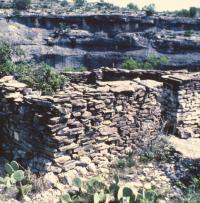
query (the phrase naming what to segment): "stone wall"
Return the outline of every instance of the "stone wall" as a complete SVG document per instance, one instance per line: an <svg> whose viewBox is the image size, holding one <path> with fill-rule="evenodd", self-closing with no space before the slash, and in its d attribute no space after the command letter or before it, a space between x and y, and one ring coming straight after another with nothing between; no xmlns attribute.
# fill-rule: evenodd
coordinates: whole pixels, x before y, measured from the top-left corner
<svg viewBox="0 0 200 203"><path fill-rule="evenodd" d="M200 74L198 73L188 75L184 75L176 74L166 79L163 90L163 116L167 122L167 128L172 132L178 135L183 138L194 137L200 137L200 81L199 83L200 78Z"/></svg>
<svg viewBox="0 0 200 203"><path fill-rule="evenodd" d="M6 144L3 145L4 150L13 154L13 159L18 159L24 161L35 172L43 172L52 171L58 174L62 180L70 170L81 175L92 174L100 172L108 172L109 164L116 161L116 159L128 156L131 152L140 150L148 146L160 133L163 123L163 119L174 120L176 117L177 125L182 126L179 117L179 108L185 110L186 106L182 105L182 107L172 106L169 108L163 108L163 97L169 99L164 101L171 101L170 105L178 102L182 103L186 101L189 96L191 100L196 102L193 112L199 104L199 80L186 84L178 86L174 89L174 80L169 72L149 71L128 71L113 69L103 69L89 73L75 74L67 75L71 79L65 84L65 89L52 96L42 96L35 91L35 92L22 83L17 82L13 77L8 76L0 79L0 120L3 136ZM184 127L188 125L193 129L198 128L199 113L197 113L195 119L189 117L182 116L182 122L184 119ZM188 93L187 97L182 97L184 90ZM176 93L179 95L174 101ZM194 133L200 133L196 130Z"/></svg>

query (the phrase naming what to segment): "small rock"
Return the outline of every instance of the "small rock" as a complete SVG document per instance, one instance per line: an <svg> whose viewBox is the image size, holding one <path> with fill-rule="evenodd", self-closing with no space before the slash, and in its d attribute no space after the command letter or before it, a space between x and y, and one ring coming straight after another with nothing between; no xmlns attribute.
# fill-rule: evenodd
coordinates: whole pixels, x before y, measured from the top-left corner
<svg viewBox="0 0 200 203"><path fill-rule="evenodd" d="M92 115L92 113L88 111L85 111L82 115L83 118L87 119L91 117Z"/></svg>
<svg viewBox="0 0 200 203"><path fill-rule="evenodd" d="M151 183L145 183L144 186L145 189L147 190L151 189L151 185L152 187Z"/></svg>
<svg viewBox="0 0 200 203"><path fill-rule="evenodd" d="M143 184L139 181L134 181L134 186L138 188L142 188L143 186Z"/></svg>
<svg viewBox="0 0 200 203"><path fill-rule="evenodd" d="M97 171L96 166L94 163L90 163L87 167L87 170L90 172L96 172Z"/></svg>
<svg viewBox="0 0 200 203"><path fill-rule="evenodd" d="M100 168L100 171L104 174L108 174L109 172L109 170L105 168Z"/></svg>
<svg viewBox="0 0 200 203"><path fill-rule="evenodd" d="M88 172L85 167L83 167L77 166L76 169L80 174L80 175L84 176L87 175Z"/></svg>
<svg viewBox="0 0 200 203"><path fill-rule="evenodd" d="M57 184L58 182L59 184L59 180L57 176L53 174L55 173L52 172L47 173L44 177L44 180L48 182L53 186Z"/></svg>
<svg viewBox="0 0 200 203"><path fill-rule="evenodd" d="M75 170L70 170L64 174L65 179L67 183L67 184L72 185L72 182L74 178L79 176L77 171Z"/></svg>
<svg viewBox="0 0 200 203"><path fill-rule="evenodd" d="M56 159L55 158L55 162L59 164L63 164L72 159L71 158L71 157L67 155L65 156L60 157Z"/></svg>
<svg viewBox="0 0 200 203"><path fill-rule="evenodd" d="M82 156L84 157L80 157L80 162L83 164L87 165L91 163L92 162L90 158L86 156Z"/></svg>

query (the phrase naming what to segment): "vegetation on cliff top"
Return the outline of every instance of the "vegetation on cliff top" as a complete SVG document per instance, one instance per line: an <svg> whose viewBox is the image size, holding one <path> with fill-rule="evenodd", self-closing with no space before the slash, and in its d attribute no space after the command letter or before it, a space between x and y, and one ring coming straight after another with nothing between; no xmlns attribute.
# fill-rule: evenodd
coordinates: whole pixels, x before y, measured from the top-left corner
<svg viewBox="0 0 200 203"><path fill-rule="evenodd" d="M29 8L31 4L31 0L14 0L13 3L13 7L17 9L22 10Z"/></svg>
<svg viewBox="0 0 200 203"><path fill-rule="evenodd" d="M139 9L137 5L132 3L128 3L130 4L127 4L127 8L131 10L138 11L139 11Z"/></svg>
<svg viewBox="0 0 200 203"><path fill-rule="evenodd" d="M97 0L95 4L94 2L91 3L86 0L73 0L72 2L67 0L56 1L48 0L39 1L33 0L15 0L11 1L4 1L0 2L0 9L8 9L13 8L14 10L13 14L19 14L20 11L23 10L30 8L33 10L37 10L44 9L43 12L45 12L45 9L49 9L54 12L60 11L67 12L81 13L85 12L104 13L116 12L119 13L128 11L130 12L141 11L145 12L147 16L151 16L152 15L156 12L155 5L156 4L151 4L147 5L140 9L138 6L130 1L125 7L120 7L106 1L102 0ZM200 8L195 7L191 7L187 9L184 9L172 12L166 12L170 15L174 15L184 17L189 17L193 18L198 17L200 12Z"/></svg>
<svg viewBox="0 0 200 203"><path fill-rule="evenodd" d="M85 0L74 0L74 4L77 6L82 6L88 2Z"/></svg>
<svg viewBox="0 0 200 203"><path fill-rule="evenodd" d="M144 6L142 10L145 11L147 16L151 16L156 12L155 8L155 4L150 4L145 6Z"/></svg>
<svg viewBox="0 0 200 203"><path fill-rule="evenodd" d="M176 12L178 16L183 17L189 17L193 18L197 16L198 9L200 12L200 9L195 7L191 7L188 9L183 9L179 11Z"/></svg>

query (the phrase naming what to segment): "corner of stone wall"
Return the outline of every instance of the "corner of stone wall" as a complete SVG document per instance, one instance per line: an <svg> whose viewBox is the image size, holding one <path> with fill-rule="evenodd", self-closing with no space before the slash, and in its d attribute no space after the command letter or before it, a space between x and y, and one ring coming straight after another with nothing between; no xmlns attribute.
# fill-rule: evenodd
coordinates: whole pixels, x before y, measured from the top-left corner
<svg viewBox="0 0 200 203"><path fill-rule="evenodd" d="M166 122L166 127L167 131L178 136L182 138L196 137L200 137L200 110L199 112L200 106L200 82L198 74L193 73L185 75L176 75L165 78L163 89L162 98L162 114L163 118Z"/></svg>

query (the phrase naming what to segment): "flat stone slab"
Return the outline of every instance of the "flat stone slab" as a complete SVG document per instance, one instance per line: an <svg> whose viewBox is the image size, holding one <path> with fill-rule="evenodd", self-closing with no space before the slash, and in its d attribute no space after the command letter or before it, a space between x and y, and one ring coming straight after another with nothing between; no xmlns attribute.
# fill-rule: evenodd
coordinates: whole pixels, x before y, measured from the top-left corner
<svg viewBox="0 0 200 203"><path fill-rule="evenodd" d="M173 136L172 135L169 139L170 144L174 147L176 151L180 152L185 158L198 159L200 159L200 138L195 138L181 139L177 137Z"/></svg>
<svg viewBox="0 0 200 203"><path fill-rule="evenodd" d="M13 80L14 81L10 81L3 84L4 86L8 87L19 88L23 88L27 87L27 85L23 83Z"/></svg>
<svg viewBox="0 0 200 203"><path fill-rule="evenodd" d="M128 91L130 92L134 92L139 89L143 89L144 88L143 86L138 84L138 83L128 80L123 80L125 81L107 81L101 82L103 81L98 81L97 83L100 87L102 91L102 88L104 88L108 91L119 93Z"/></svg>
<svg viewBox="0 0 200 203"><path fill-rule="evenodd" d="M137 82L140 84L150 88L158 88L163 86L163 84L164 83L153 80L148 79L146 80L138 80ZM135 79L134 81L136 81Z"/></svg>

